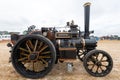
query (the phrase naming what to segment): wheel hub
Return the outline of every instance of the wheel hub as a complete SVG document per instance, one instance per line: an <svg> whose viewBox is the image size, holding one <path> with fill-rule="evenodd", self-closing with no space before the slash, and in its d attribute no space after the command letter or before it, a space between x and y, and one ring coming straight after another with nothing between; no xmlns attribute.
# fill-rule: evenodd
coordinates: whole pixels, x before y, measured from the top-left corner
<svg viewBox="0 0 120 80"><path fill-rule="evenodd" d="M97 66L101 66L101 62L98 61L96 64Z"/></svg>
<svg viewBox="0 0 120 80"><path fill-rule="evenodd" d="M36 60L37 60L38 56L37 58L38 54L35 52L33 52L33 53L29 55L29 60L33 60L31 61Z"/></svg>

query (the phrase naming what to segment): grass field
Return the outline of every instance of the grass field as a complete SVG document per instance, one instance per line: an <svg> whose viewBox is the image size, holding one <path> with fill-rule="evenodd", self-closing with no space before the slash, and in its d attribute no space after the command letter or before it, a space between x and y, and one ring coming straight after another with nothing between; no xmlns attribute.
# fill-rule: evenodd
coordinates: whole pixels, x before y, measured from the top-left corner
<svg viewBox="0 0 120 80"><path fill-rule="evenodd" d="M100 42L99 40L97 49L105 50L106 51L112 56L114 65L113 64L113 68L110 74L104 77L94 77L88 74L85 69L84 70L83 63L81 61L77 60L72 64L74 64L74 68L72 73L68 73L66 70L66 63L61 63L55 64L55 65L50 73L43 78L41 79L36 79L39 80L120 80L120 41L115 40L117 41L109 40L111 41L105 40L101 41ZM28 79L23 77L16 72L12 66L12 64L10 63L8 63L9 58L10 54L9 51L10 49L5 45L9 42L0 42L0 80L30 80L32 79Z"/></svg>

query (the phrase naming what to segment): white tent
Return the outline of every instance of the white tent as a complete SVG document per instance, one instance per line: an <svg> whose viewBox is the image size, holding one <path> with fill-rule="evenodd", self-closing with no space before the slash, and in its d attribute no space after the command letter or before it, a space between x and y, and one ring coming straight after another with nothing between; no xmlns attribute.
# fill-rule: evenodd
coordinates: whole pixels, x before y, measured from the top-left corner
<svg viewBox="0 0 120 80"><path fill-rule="evenodd" d="M10 40L11 35L9 34L5 34L7 35L0 35L0 41L6 40Z"/></svg>

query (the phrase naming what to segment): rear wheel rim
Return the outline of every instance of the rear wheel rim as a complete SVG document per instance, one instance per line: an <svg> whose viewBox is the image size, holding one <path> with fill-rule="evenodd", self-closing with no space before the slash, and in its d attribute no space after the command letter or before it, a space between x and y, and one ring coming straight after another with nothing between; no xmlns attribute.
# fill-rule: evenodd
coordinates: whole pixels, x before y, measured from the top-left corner
<svg viewBox="0 0 120 80"><path fill-rule="evenodd" d="M22 39L24 40L19 41L15 49L14 50L14 55L12 57L12 61L13 65L17 71L18 72L22 75L29 78L37 78L45 76L51 69L55 61L55 55L54 55L55 53L51 45L45 40L40 38L36 38L39 36L35 37L29 37Z"/></svg>

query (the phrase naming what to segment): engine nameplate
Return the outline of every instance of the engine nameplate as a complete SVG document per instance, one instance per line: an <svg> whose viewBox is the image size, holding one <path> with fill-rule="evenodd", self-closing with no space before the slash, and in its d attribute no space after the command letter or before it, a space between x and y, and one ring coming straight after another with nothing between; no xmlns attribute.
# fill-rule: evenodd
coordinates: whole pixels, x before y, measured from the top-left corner
<svg viewBox="0 0 120 80"><path fill-rule="evenodd" d="M55 34L55 38L71 38L71 36L69 32L58 32Z"/></svg>

